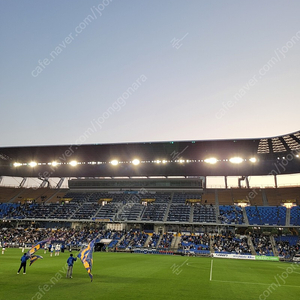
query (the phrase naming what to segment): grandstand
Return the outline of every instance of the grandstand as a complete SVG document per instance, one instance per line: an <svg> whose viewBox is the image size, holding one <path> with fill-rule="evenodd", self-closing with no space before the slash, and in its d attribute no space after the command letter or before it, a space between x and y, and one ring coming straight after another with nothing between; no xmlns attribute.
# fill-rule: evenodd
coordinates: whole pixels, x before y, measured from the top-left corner
<svg viewBox="0 0 300 300"><path fill-rule="evenodd" d="M264 139L145 143L98 145L83 145L77 148L73 145L59 146L1 148L0 172L0 216L2 220L2 229L13 231L17 228L44 228L44 237L55 228L55 238L61 239L69 248L88 242L92 238L98 235L98 242L105 240L105 249L112 251L151 251L203 255L215 253L253 254L267 256L278 255L289 259L297 253L299 244L298 231L300 224L300 210L299 203L300 187L281 185L282 176L297 175L300 165L298 154L300 150L300 131L289 135ZM19 245L30 240L7 240L11 246ZM210 183L214 177L218 177L223 182L219 187ZM13 178L17 184L13 187L5 184L8 178ZM267 178L268 185L257 184L257 178ZM28 186L29 180L35 178L37 183L36 187ZM34 229L28 229L28 236L34 235ZM69 157L64 162L60 157Z"/></svg>

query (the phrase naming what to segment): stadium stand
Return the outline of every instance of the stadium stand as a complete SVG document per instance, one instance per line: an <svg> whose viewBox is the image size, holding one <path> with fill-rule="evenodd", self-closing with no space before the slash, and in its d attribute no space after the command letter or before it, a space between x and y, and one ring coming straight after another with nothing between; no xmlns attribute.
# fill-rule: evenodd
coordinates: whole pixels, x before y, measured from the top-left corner
<svg viewBox="0 0 300 300"><path fill-rule="evenodd" d="M193 222L208 223L216 223L217 220L216 215L216 210L214 205L210 204L211 205L196 205L194 206L193 217Z"/></svg>
<svg viewBox="0 0 300 300"><path fill-rule="evenodd" d="M224 205L220 205L219 208L219 215L218 219L220 220L222 224L232 224L230 223L237 224L243 224L244 222L243 218L244 220L242 209L241 207L235 205L229 206Z"/></svg>
<svg viewBox="0 0 300 300"><path fill-rule="evenodd" d="M247 237L243 236L238 236L230 232L225 232L214 236L213 248L215 253L219 253L238 254L247 254L247 255L251 254L251 250L249 246L247 241Z"/></svg>
<svg viewBox="0 0 300 300"><path fill-rule="evenodd" d="M275 240L276 245L278 253L279 256L285 259L291 259L295 254L299 252L300 248L300 244L299 237L297 236L293 236L288 235L284 236L277 236L274 238Z"/></svg>
<svg viewBox="0 0 300 300"><path fill-rule="evenodd" d="M157 247L157 249L170 249L172 241L174 237L172 233L164 233L162 237L160 242L159 243Z"/></svg>
<svg viewBox="0 0 300 300"><path fill-rule="evenodd" d="M266 207L258 206L252 207L254 206L249 206L245 208L247 209L246 210L250 226L251 225L279 225L284 226L286 222L286 208L281 206L279 207Z"/></svg>
<svg viewBox="0 0 300 300"><path fill-rule="evenodd" d="M157 247L158 242L160 238L160 234L153 233L150 237L150 240L148 244L149 249L150 247L155 248Z"/></svg>
<svg viewBox="0 0 300 300"><path fill-rule="evenodd" d="M299 206L295 206L291 208L290 213L290 225L295 226L300 226L300 208Z"/></svg>
<svg viewBox="0 0 300 300"><path fill-rule="evenodd" d="M198 235L182 235L181 237L179 246L178 251L181 252L186 253L205 254L209 254L210 252L210 239L208 235L206 234L200 234Z"/></svg>
<svg viewBox="0 0 300 300"><path fill-rule="evenodd" d="M270 239L270 237L268 236L256 233L255 232L252 236L252 241L257 255L274 256L273 248Z"/></svg>

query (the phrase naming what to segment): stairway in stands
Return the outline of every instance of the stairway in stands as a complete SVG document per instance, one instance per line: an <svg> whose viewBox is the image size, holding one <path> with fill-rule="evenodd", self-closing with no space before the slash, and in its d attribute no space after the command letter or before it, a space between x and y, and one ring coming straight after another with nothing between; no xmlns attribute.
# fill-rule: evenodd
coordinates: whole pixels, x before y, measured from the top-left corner
<svg viewBox="0 0 300 300"><path fill-rule="evenodd" d="M246 212L245 207L242 207L243 217L244 219L244 223L248 226L249 226L249 222L248 217Z"/></svg>
<svg viewBox="0 0 300 300"><path fill-rule="evenodd" d="M148 235L148 237L145 242L143 246L143 247L147 248L151 240L151 235Z"/></svg>
<svg viewBox="0 0 300 300"><path fill-rule="evenodd" d="M171 195L171 199L168 204L165 214L163 220L163 222L166 222L167 220L171 205L173 200L174 192L172 192Z"/></svg>
<svg viewBox="0 0 300 300"><path fill-rule="evenodd" d="M125 238L126 234L124 234L121 238L121 240L120 238L117 244L116 245L115 247L116 249Z"/></svg>
<svg viewBox="0 0 300 300"><path fill-rule="evenodd" d="M219 204L218 190L216 188L215 193L215 198L216 214L216 222L217 224L221 224L221 222L219 218L220 215Z"/></svg>
<svg viewBox="0 0 300 300"><path fill-rule="evenodd" d="M251 254L254 255L256 255L256 252L252 241L251 236L246 237L248 238L248 244L251 250Z"/></svg>
<svg viewBox="0 0 300 300"><path fill-rule="evenodd" d="M269 206L268 201L268 197L267 199L266 193L264 189L261 190L262 194L263 206Z"/></svg>
<svg viewBox="0 0 300 300"><path fill-rule="evenodd" d="M214 242L214 236L210 236L210 253L215 253L213 246Z"/></svg>
<svg viewBox="0 0 300 300"><path fill-rule="evenodd" d="M193 223L194 210L194 206L191 206L190 213L189 222L192 223Z"/></svg>
<svg viewBox="0 0 300 300"><path fill-rule="evenodd" d="M174 236L172 241L170 249L171 248L173 250L177 250L178 248L178 246L180 242L181 238L180 234L178 234Z"/></svg>
<svg viewBox="0 0 300 300"><path fill-rule="evenodd" d="M274 256L278 256L278 251L277 249L275 240L273 235L270 235L270 240L272 247L272 251L273 249Z"/></svg>
<svg viewBox="0 0 300 300"><path fill-rule="evenodd" d="M291 209L289 208L287 209L286 210L286 219L285 226L290 226L290 218L291 214L290 216Z"/></svg>
<svg viewBox="0 0 300 300"><path fill-rule="evenodd" d="M156 247L157 249L158 247L158 246L160 243L163 237L163 234L161 234L157 242Z"/></svg>

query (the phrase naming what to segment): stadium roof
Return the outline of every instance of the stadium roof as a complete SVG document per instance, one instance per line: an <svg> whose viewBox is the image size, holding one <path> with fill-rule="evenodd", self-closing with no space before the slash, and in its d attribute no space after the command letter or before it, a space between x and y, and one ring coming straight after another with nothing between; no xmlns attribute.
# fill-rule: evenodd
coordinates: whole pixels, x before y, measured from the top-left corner
<svg viewBox="0 0 300 300"><path fill-rule="evenodd" d="M293 133L281 136L267 138L226 140L180 141L109 144L75 145L40 146L16 147L6 147L0 148L0 176L37 177L41 178L58 177L117 177L126 176L130 177L137 176L227 176L281 174L299 173L300 167L300 159L298 159L298 150L300 153L300 130Z"/></svg>

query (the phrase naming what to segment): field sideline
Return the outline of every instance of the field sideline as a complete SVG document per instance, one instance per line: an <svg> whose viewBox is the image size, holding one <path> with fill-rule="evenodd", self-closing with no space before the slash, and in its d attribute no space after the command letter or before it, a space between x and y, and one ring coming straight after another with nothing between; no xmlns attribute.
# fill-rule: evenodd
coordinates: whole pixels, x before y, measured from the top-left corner
<svg viewBox="0 0 300 300"><path fill-rule="evenodd" d="M300 266L292 264L277 262L251 261L160 255L153 255L122 253L94 253L94 264L93 269L94 281L91 283L88 275L79 259L74 265L73 279L66 279L66 261L69 256L69 252L61 253L59 257L50 257L50 253L45 254L41 251L36 252L45 258L36 262L31 266L27 265L27 274L16 274L20 264L21 250L8 248L4 255L0 255L0 300L68 299L80 300L97 299L199 299L209 300L214 299L240 299L245 300L250 299L269 300L284 299L299 299L300 289ZM74 256L78 253L74 252Z"/></svg>

